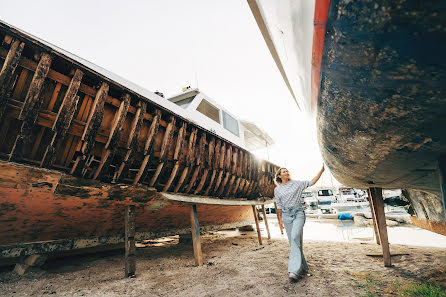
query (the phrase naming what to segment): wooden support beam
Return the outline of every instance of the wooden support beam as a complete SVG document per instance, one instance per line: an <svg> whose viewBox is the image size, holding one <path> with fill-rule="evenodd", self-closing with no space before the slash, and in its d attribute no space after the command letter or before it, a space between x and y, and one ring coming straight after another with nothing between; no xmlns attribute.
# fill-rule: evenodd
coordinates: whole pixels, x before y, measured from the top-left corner
<svg viewBox="0 0 446 297"><path fill-rule="evenodd" d="M231 168L230 170L233 175L235 175L237 172L238 155L238 149L234 148L234 149L232 153L232 159Z"/></svg>
<svg viewBox="0 0 446 297"><path fill-rule="evenodd" d="M225 178L223 180L220 186L220 190L219 188L217 195L220 196L223 194L224 190L229 178L230 174L229 172L226 172Z"/></svg>
<svg viewBox="0 0 446 297"><path fill-rule="evenodd" d="M66 92L62 103L57 115L56 119L53 124L52 130L53 136L51 142L47 147L40 165L42 167L47 167L52 165L54 161L56 153L59 149L62 142L71 124L74 114L76 110L79 99L77 95L78 90L83 76L83 72L77 69L74 75Z"/></svg>
<svg viewBox="0 0 446 297"><path fill-rule="evenodd" d="M194 185L196 181L199 171L200 173L201 166L197 165L199 166L196 166L192 176L191 179L191 180L185 191L185 193L189 193Z"/></svg>
<svg viewBox="0 0 446 297"><path fill-rule="evenodd" d="M129 93L124 93L121 97L121 102L119 108L115 114L111 126L111 130L107 141L105 145L105 149L110 149L118 144L121 135L124 122L130 105L131 97Z"/></svg>
<svg viewBox="0 0 446 297"><path fill-rule="evenodd" d="M178 161L176 161L172 170L169 178L166 184L163 189L163 192L167 192L169 189L174 179L175 178L178 171L180 165Z"/></svg>
<svg viewBox="0 0 446 297"><path fill-rule="evenodd" d="M211 190L213 185L214 185L214 181L217 173L217 170L213 169L215 170L212 170L212 174L208 185L204 193L204 196L208 196L208 195Z"/></svg>
<svg viewBox="0 0 446 297"><path fill-rule="evenodd" d="M282 225L280 217L277 210L277 205L275 201L274 200L274 205L277 218L279 225L280 230L282 235L284 234Z"/></svg>
<svg viewBox="0 0 446 297"><path fill-rule="evenodd" d="M218 192L219 187L220 187L224 172L223 170L220 170L218 175L214 189L213 188L212 193L217 194L215 193L219 193Z"/></svg>
<svg viewBox="0 0 446 297"><path fill-rule="evenodd" d="M262 206L262 210L264 221L268 236L268 239L271 239L270 231L268 222L265 209L265 205L263 203Z"/></svg>
<svg viewBox="0 0 446 297"><path fill-rule="evenodd" d="M123 129L123 125L130 105L131 96L126 93L121 97L121 104L118 110L115 114L112 124L111 133L110 131L109 137L105 145L104 151L101 157L101 161L96 170L93 176L93 179L96 179L101 176L103 169L108 167L116 152L118 148L118 143Z"/></svg>
<svg viewBox="0 0 446 297"><path fill-rule="evenodd" d="M194 194L198 194L202 189L206 180L209 170L210 169L205 169L202 176L200 181L195 191L194 190Z"/></svg>
<svg viewBox="0 0 446 297"><path fill-rule="evenodd" d="M37 152L40 147L40 144L43 136L46 129L45 127L40 127L40 129L36 138L31 154L31 159L35 159ZM49 111L53 111L54 106L60 92L61 84L57 83L53 91L53 93L47 109ZM24 69L21 74L19 81L22 76L22 73L26 73L29 72L25 69ZM24 75L25 77L28 75ZM17 86L16 89L18 88Z"/></svg>
<svg viewBox="0 0 446 297"><path fill-rule="evenodd" d="M174 192L178 192L180 188L184 182L186 178L187 174L189 170L189 167L185 167L183 170L182 174L181 175L177 184L174 189Z"/></svg>
<svg viewBox="0 0 446 297"><path fill-rule="evenodd" d="M198 267L203 265L203 259L201 247L200 235L199 224L197 214L197 207L194 203L191 206L190 214L192 234L193 246L194 255L195 263Z"/></svg>
<svg viewBox="0 0 446 297"><path fill-rule="evenodd" d="M148 134L145 143L143 152L144 156L144 158L136 175L133 182L134 185L138 183L144 173L149 160L152 153L153 147L154 141L155 143L155 138L158 132L159 127L159 123L161 119L161 111L159 110L155 110L155 115L149 128ZM157 172L159 173L161 169Z"/></svg>
<svg viewBox="0 0 446 297"><path fill-rule="evenodd" d="M135 205L127 205L125 209L125 277L134 277L136 270L136 256L135 233Z"/></svg>
<svg viewBox="0 0 446 297"><path fill-rule="evenodd" d="M179 168L180 164L180 159L184 141L186 133L187 125L185 122L183 122L178 132L176 145L173 158L175 162L175 164L172 170L169 178L167 183L166 184L163 189L164 192L168 191L172 183L175 178Z"/></svg>
<svg viewBox="0 0 446 297"><path fill-rule="evenodd" d="M146 113L146 102L140 101L137 106L137 110L133 119L126 146L127 150L126 154L120 166L116 171L113 178L112 182L114 183L118 181L123 176L124 176L130 165L133 160L132 157L133 153L137 151L139 133L140 133L143 122L145 111Z"/></svg>
<svg viewBox="0 0 446 297"><path fill-rule="evenodd" d="M0 122L3 117L4 113L8 100L8 94L11 90L13 84L13 80L16 68L19 63L20 58L24 47L24 43L19 41L20 40L15 40L12 44L10 48L3 64L2 68L0 72Z"/></svg>
<svg viewBox="0 0 446 297"><path fill-rule="evenodd" d="M181 175L177 184L175 187L174 192L178 192L180 188L183 184L191 170L191 166L193 165L195 158L195 152L196 138L198 131L198 129L194 127L190 133L186 155L186 164Z"/></svg>
<svg viewBox="0 0 446 297"><path fill-rule="evenodd" d="M226 190L223 195L227 197L232 191L234 184L234 183L236 176L234 175L232 175L227 187Z"/></svg>
<svg viewBox="0 0 446 297"><path fill-rule="evenodd" d="M230 172L231 168L232 156L232 146L228 144L226 152L225 161L224 167L226 171Z"/></svg>
<svg viewBox="0 0 446 297"><path fill-rule="evenodd" d="M376 242L379 246L381 244L380 241L378 230L377 221L375 215L373 204L372 195L370 191L370 189L367 189L369 200L369 204L371 212L373 225L374 232L375 234Z"/></svg>
<svg viewBox="0 0 446 297"><path fill-rule="evenodd" d="M387 232L386 221L384 210L384 205L382 195L382 188L376 188L372 187L370 190L372 202L373 210L375 213L375 218L377 222L379 238L380 238L381 246L383 251L383 255L384 263L385 267L391 267L391 261L389 245Z"/></svg>
<svg viewBox="0 0 446 297"><path fill-rule="evenodd" d="M68 136L67 145L63 153L61 161L65 166L65 167L69 167L72 161L80 141L80 134L78 138L73 133ZM76 118L77 121L85 122L88 116L88 112L90 108L90 106L93 101L91 97L87 95L85 95ZM70 127L69 134L72 129Z"/></svg>
<svg viewBox="0 0 446 297"><path fill-rule="evenodd" d="M24 87L24 86L29 76L31 73L32 72L24 68L22 68L16 84L15 83L14 91L12 94L12 98L19 100L21 99Z"/></svg>
<svg viewBox="0 0 446 297"><path fill-rule="evenodd" d="M95 139L101 125L104 113L104 103L108 93L109 89L109 85L103 82L100 88L97 93L88 119L85 128L81 137L82 144L80 154L77 158L70 173L74 175L81 176L85 176L85 167L87 159L93 148L95 141Z"/></svg>
<svg viewBox="0 0 446 297"><path fill-rule="evenodd" d="M161 148L159 159L160 164L159 162L157 169L151 179L149 183L149 187L153 187L157 181L162 169L163 169L165 163L167 162L168 158L168 153L170 149L175 129L175 126L176 120L174 116L170 116L170 121L167 127L166 128Z"/></svg>
<svg viewBox="0 0 446 297"><path fill-rule="evenodd" d="M15 161L22 158L23 150L26 145L29 145L33 127L37 118L42 99L39 95L46 77L50 68L52 59L49 54L43 53L40 60L24 101L18 118L23 121L20 131L16 138L14 145L10 154L9 161Z"/></svg>
<svg viewBox="0 0 446 297"><path fill-rule="evenodd" d="M255 221L256 225L257 233L260 246L261 245L263 245L262 240L260 229L258 217L257 209L255 205L252 205L252 208Z"/></svg>
<svg viewBox="0 0 446 297"><path fill-rule="evenodd" d="M238 190L241 180L242 180L241 177L238 177L236 180L235 184L231 191L230 191L228 195L233 196L235 195Z"/></svg>
<svg viewBox="0 0 446 297"><path fill-rule="evenodd" d="M181 154L183 150L185 137L186 135L187 124L184 122L183 122L178 132L176 146L175 144L175 149L173 158L176 162L177 161L181 158Z"/></svg>
<svg viewBox="0 0 446 297"><path fill-rule="evenodd" d="M196 165L195 169L188 186L187 187L185 191L185 193L190 193L197 179L199 173L203 165L205 157L204 153L205 153L206 138L206 134L202 132L200 139L195 155L195 165Z"/></svg>
<svg viewBox="0 0 446 297"><path fill-rule="evenodd" d="M208 144L208 151L206 163L209 168L213 168L215 161L214 163L215 154L215 150L216 142L215 137L212 137Z"/></svg>

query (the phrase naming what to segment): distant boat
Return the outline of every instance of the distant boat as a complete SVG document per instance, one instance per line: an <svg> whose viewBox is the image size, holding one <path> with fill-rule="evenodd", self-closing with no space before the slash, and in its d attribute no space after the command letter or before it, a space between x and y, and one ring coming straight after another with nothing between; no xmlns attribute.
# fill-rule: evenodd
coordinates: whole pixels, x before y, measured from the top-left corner
<svg viewBox="0 0 446 297"><path fill-rule="evenodd" d="M319 205L329 205L332 203L336 202L336 198L331 189L321 189L317 191L317 200Z"/></svg>

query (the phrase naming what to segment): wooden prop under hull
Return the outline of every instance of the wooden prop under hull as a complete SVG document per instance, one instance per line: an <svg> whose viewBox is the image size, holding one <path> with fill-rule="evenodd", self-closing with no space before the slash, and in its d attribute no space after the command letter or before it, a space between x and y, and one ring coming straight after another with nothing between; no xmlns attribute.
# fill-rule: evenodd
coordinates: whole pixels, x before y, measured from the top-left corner
<svg viewBox="0 0 446 297"><path fill-rule="evenodd" d="M266 201L217 199L213 198L162 193L143 185L109 184L75 177L56 171L7 162L0 162L0 219L1 223L0 236L0 257L15 257L38 252L45 253L122 243L124 239L124 210L126 205L135 204L137 238L149 238L190 232L190 203L197 203L199 221L203 230L209 230L239 226L252 223L251 205L266 203Z"/></svg>

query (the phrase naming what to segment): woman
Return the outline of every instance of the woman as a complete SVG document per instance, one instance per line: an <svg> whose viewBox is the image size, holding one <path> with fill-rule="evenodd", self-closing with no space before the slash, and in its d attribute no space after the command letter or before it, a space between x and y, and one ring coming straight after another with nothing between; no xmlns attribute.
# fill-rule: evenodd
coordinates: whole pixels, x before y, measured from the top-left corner
<svg viewBox="0 0 446 297"><path fill-rule="evenodd" d="M301 196L304 189L315 184L318 181L325 169L323 165L319 173L310 181L297 181L291 180L289 172L286 168L280 168L275 175L275 182L277 186L274 191L277 207L277 212L280 225L285 227L290 245L290 251L288 267L289 276L290 280L296 280L308 271L308 267L305 258L303 254L302 243L303 227L305 223L305 213L303 207L303 202Z"/></svg>

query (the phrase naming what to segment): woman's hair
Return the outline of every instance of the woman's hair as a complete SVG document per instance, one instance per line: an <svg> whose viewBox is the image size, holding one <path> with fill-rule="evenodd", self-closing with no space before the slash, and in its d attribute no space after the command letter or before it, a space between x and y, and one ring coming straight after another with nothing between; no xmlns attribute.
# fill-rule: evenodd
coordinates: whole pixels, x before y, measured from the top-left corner
<svg viewBox="0 0 446 297"><path fill-rule="evenodd" d="M280 167L282 168L279 168L275 174L274 181L275 184L278 185L282 183L282 179L278 176L281 174L281 170L283 169L287 169L284 167ZM288 179L291 180L291 179L292 178Z"/></svg>

